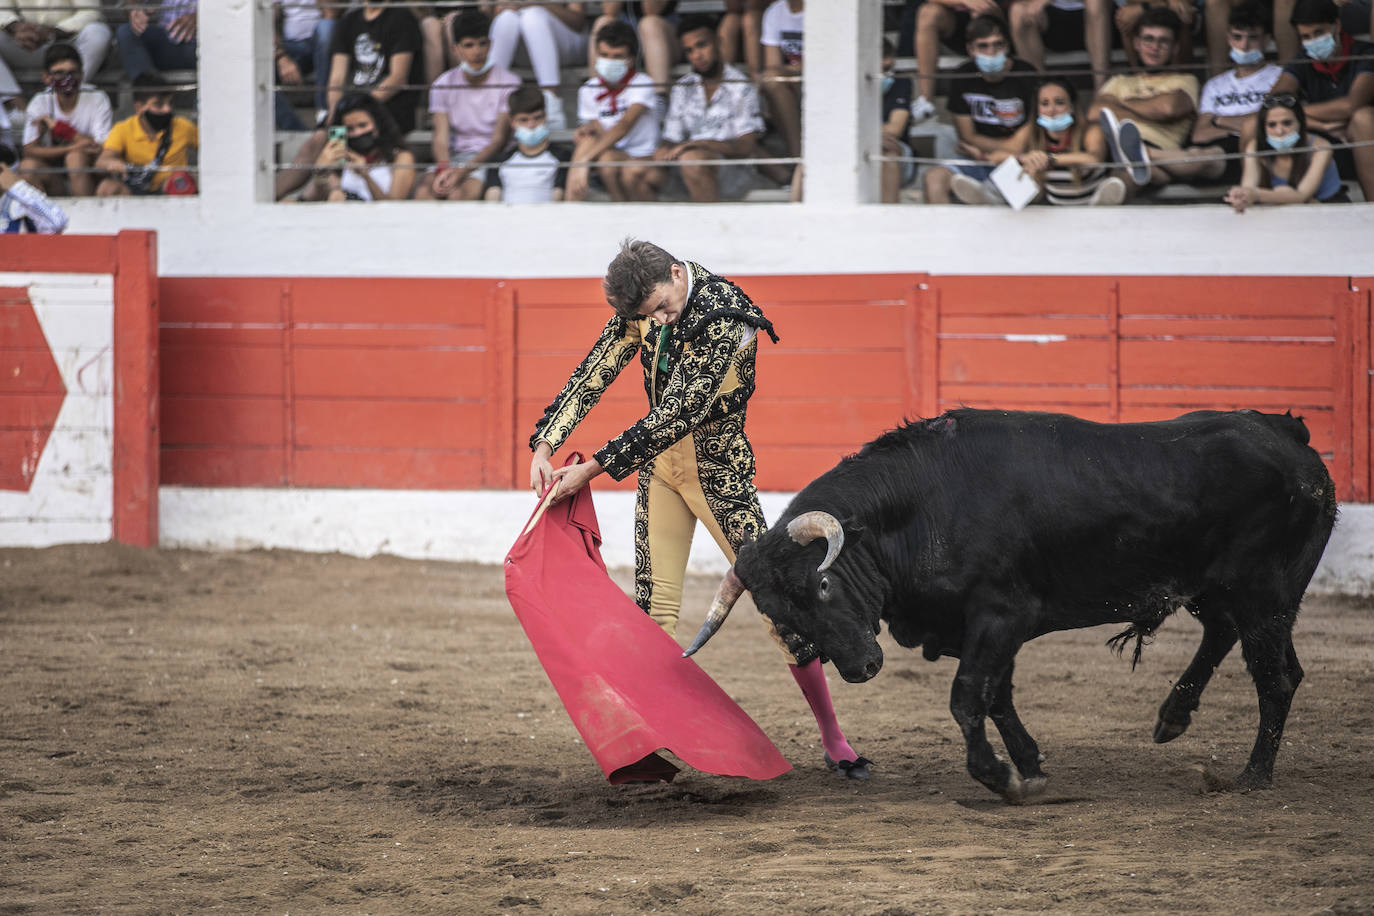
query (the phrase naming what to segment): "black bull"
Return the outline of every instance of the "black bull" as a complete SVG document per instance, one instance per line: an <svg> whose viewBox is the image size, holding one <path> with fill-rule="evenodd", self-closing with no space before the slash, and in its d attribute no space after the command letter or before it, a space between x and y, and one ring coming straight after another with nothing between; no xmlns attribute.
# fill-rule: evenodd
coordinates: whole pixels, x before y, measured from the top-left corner
<svg viewBox="0 0 1374 916"><path fill-rule="evenodd" d="M1040 793L1046 785L1038 747L1017 716L1012 699L1013 662L1021 644L1045 633L1115 622L1129 625L1114 641L1119 650L1133 637L1136 650L1180 606L1197 616L1204 630L1199 650L1160 708L1154 739L1162 743L1183 734L1209 677L1238 639L1259 696L1259 734L1238 786L1267 787L1292 698L1303 675L1290 638L1299 603L1324 550L1337 512L1333 484L1300 418L1249 411L1201 411L1163 422L1107 425L1063 415L963 409L889 431L806 486L765 536L741 549L689 654L708 640L744 588L785 639L813 644L850 683L876 676L884 659L876 637L884 620L897 644L959 659L949 706L966 739L968 772L1013 803ZM990 715L1015 767L996 757L984 731Z"/></svg>

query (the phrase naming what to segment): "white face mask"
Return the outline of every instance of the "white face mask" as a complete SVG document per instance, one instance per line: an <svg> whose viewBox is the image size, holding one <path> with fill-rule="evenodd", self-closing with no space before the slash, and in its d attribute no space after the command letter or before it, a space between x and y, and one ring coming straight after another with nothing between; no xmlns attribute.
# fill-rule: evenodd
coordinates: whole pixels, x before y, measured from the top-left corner
<svg viewBox="0 0 1374 916"><path fill-rule="evenodd" d="M612 84L620 83L625 78L630 66L629 61L616 59L603 58L599 57L596 61L595 68L599 76L606 82Z"/></svg>
<svg viewBox="0 0 1374 916"><path fill-rule="evenodd" d="M462 72L470 76L479 76L490 71L494 65L494 58L488 57L485 63L479 68L473 68L465 62L460 62L460 68Z"/></svg>
<svg viewBox="0 0 1374 916"><path fill-rule="evenodd" d="M1230 58L1238 65L1243 66L1253 66L1259 63L1263 60L1263 52L1258 49L1241 50L1231 47L1229 51Z"/></svg>

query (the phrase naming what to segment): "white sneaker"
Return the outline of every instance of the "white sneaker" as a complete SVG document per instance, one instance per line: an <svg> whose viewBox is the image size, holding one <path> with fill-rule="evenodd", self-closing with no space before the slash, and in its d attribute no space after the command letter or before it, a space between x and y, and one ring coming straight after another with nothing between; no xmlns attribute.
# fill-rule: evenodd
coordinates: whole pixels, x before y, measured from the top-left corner
<svg viewBox="0 0 1374 916"><path fill-rule="evenodd" d="M552 90L544 88L543 93L545 105L546 124L550 131L561 131L567 129L567 122L563 104L561 98Z"/></svg>
<svg viewBox="0 0 1374 916"><path fill-rule="evenodd" d="M1125 182L1119 177L1111 176L1101 182L1087 201L1088 206L1112 206L1122 204L1125 200L1127 188Z"/></svg>
<svg viewBox="0 0 1374 916"><path fill-rule="evenodd" d="M917 123L933 117L938 113L935 107L928 99L922 95L915 98L910 104L909 109L912 122Z"/></svg>
<svg viewBox="0 0 1374 916"><path fill-rule="evenodd" d="M984 182L963 174L955 174L951 180L951 192L960 202L970 205L985 205L990 206L1005 205L1005 200L997 190Z"/></svg>

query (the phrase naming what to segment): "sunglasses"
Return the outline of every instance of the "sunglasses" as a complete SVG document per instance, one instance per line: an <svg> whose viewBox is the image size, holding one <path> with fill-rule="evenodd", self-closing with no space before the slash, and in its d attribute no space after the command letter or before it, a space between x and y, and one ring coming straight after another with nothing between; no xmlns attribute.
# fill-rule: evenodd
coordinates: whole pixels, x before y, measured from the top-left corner
<svg viewBox="0 0 1374 916"><path fill-rule="evenodd" d="M1262 100L1260 106L1262 110L1267 110L1276 107L1281 107L1291 109L1296 105L1298 100L1294 94L1290 93L1279 93L1265 96Z"/></svg>

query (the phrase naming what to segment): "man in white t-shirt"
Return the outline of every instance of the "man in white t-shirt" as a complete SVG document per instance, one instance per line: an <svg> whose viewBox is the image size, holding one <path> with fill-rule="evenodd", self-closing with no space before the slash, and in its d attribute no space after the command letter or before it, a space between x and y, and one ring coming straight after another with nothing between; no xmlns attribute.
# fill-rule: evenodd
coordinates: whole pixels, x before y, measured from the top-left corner
<svg viewBox="0 0 1374 916"><path fill-rule="evenodd" d="M1209 80L1203 88L1199 104L1199 115L1192 133L1192 141L1196 148L1221 155L1240 153L1242 133L1251 126L1263 99L1273 88L1283 72L1282 68L1264 60L1264 50L1270 39L1269 17L1265 9L1252 0L1232 9L1229 15L1227 36L1230 58L1237 66ZM1224 170L1216 177L1218 182L1230 185L1239 184L1242 170L1242 159L1224 159Z"/></svg>
<svg viewBox="0 0 1374 916"><path fill-rule="evenodd" d="M722 62L716 30L710 17L700 14L684 16L678 24L678 36L691 71L673 85L656 160L682 162L679 172L693 202L717 202L723 195L734 200L744 195L752 184L754 169L748 165L696 165L701 162L768 156L758 145L765 125L760 115L757 89L741 70Z"/></svg>
<svg viewBox="0 0 1374 916"><path fill-rule="evenodd" d="M42 191L57 195L68 193L74 197L92 196L96 181L89 170L98 158L112 123L111 103L105 93L84 82L82 58L74 45L56 42L45 52L43 78L47 88L34 96L28 105L23 136L23 160L19 168L28 181ZM64 167L66 172L41 172L37 170Z"/></svg>
<svg viewBox="0 0 1374 916"><path fill-rule="evenodd" d="M788 155L794 157L801 156L801 77L803 61L804 13L804 0L775 0L764 10L761 42L763 46L765 71L762 86L769 99L773 116L788 145Z"/></svg>
<svg viewBox="0 0 1374 916"><path fill-rule="evenodd" d="M652 164L659 139L658 96L652 79L634 68L639 44L634 28L620 19L602 26L595 35L596 75L578 89L578 117L581 125L574 134L574 162L606 162L608 166L598 169L598 175L612 201L654 201L665 177L662 168ZM586 166L572 168L567 179L567 200L585 200L590 177ZM624 165L609 164L630 161L636 164Z"/></svg>

